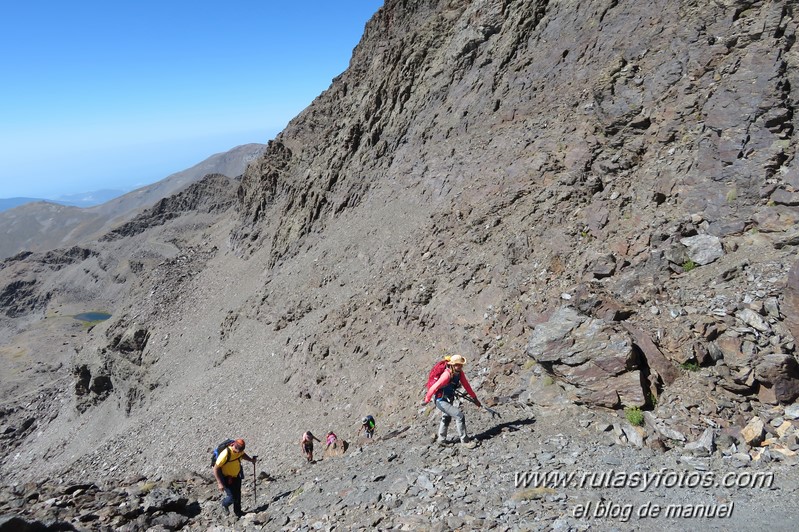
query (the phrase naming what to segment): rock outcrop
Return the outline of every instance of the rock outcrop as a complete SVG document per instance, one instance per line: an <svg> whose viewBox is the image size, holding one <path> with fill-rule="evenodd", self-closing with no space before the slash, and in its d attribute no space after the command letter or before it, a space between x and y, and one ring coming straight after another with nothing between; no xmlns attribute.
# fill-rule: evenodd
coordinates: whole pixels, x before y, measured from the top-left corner
<svg viewBox="0 0 799 532"><path fill-rule="evenodd" d="M162 225L170 220L192 212L211 213L223 212L232 206L235 200L235 192L238 186L236 181L220 174L209 174L199 181L190 185L181 193L162 199L150 208L146 209L128 222L100 237L100 241L109 241L121 238L133 236L157 225Z"/></svg>

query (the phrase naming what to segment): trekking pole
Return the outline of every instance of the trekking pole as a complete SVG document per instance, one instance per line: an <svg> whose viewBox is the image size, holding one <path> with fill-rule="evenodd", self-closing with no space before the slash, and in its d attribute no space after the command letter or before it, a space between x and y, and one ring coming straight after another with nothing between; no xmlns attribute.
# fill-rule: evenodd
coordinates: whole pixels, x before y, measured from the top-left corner
<svg viewBox="0 0 799 532"><path fill-rule="evenodd" d="M469 395L459 391L457 391L456 394L459 397L465 399L474 404L477 405L477 402ZM481 404L480 407L484 409L491 414L492 417L497 417L501 418L501 414L494 410Z"/></svg>
<svg viewBox="0 0 799 532"><path fill-rule="evenodd" d="M253 489L254 501L253 506L255 510L257 507L257 494L256 471L256 463L257 457L255 454L253 457Z"/></svg>

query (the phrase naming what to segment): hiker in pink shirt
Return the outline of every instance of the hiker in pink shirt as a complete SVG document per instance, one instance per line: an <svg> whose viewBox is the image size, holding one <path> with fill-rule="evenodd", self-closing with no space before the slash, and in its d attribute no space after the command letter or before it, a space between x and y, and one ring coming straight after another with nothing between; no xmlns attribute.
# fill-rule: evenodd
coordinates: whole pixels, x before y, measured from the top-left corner
<svg viewBox="0 0 799 532"><path fill-rule="evenodd" d="M325 449L326 451L329 447L334 446L337 441L337 436L331 431L330 430L327 434L326 441L326 445Z"/></svg>
<svg viewBox="0 0 799 532"><path fill-rule="evenodd" d="M445 444L449 425L452 418L456 418L456 425L461 442L472 448L476 446L476 442L470 440L467 433L464 414L454 403L455 391L461 384L478 407L482 405L470 385L463 370L465 359L459 355L455 355L450 358L446 368L438 379L428 390L422 403L427 405L435 396L435 405L442 413L442 418L439 427L437 441L441 444Z"/></svg>

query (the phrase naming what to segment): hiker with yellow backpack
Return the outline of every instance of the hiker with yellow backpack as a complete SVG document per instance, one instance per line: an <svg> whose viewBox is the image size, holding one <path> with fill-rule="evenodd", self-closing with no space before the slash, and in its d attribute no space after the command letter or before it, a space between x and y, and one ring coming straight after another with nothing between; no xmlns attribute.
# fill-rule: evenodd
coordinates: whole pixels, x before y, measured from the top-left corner
<svg viewBox="0 0 799 532"><path fill-rule="evenodd" d="M220 491L225 492L225 497L222 502L222 507L225 513L229 513L229 507L232 503L236 517L244 515L241 506L241 491L243 472L241 465L241 459L256 463L257 456L250 457L245 451L245 442L242 438L234 440L228 440L218 446L214 455L215 459L213 467L213 473Z"/></svg>
<svg viewBox="0 0 799 532"><path fill-rule="evenodd" d="M477 443L469 438L466 428L465 417L462 411L455 403L455 397L457 389L462 386L475 405L480 407L481 403L472 389L463 370L466 360L460 355L455 355L438 362L431 371L428 378L427 392L422 402L423 406L427 404L435 397L435 407L442 412L442 416L438 431L437 442L442 445L447 443L447 434L450 422L454 417L461 442L468 448L475 448Z"/></svg>

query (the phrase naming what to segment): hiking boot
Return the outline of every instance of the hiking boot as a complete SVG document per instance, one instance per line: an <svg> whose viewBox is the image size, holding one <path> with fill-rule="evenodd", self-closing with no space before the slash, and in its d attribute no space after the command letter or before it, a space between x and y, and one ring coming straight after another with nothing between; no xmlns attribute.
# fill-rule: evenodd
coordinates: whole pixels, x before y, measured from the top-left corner
<svg viewBox="0 0 799 532"><path fill-rule="evenodd" d="M476 440L466 440L461 442L463 447L469 449L474 449L478 444Z"/></svg>

